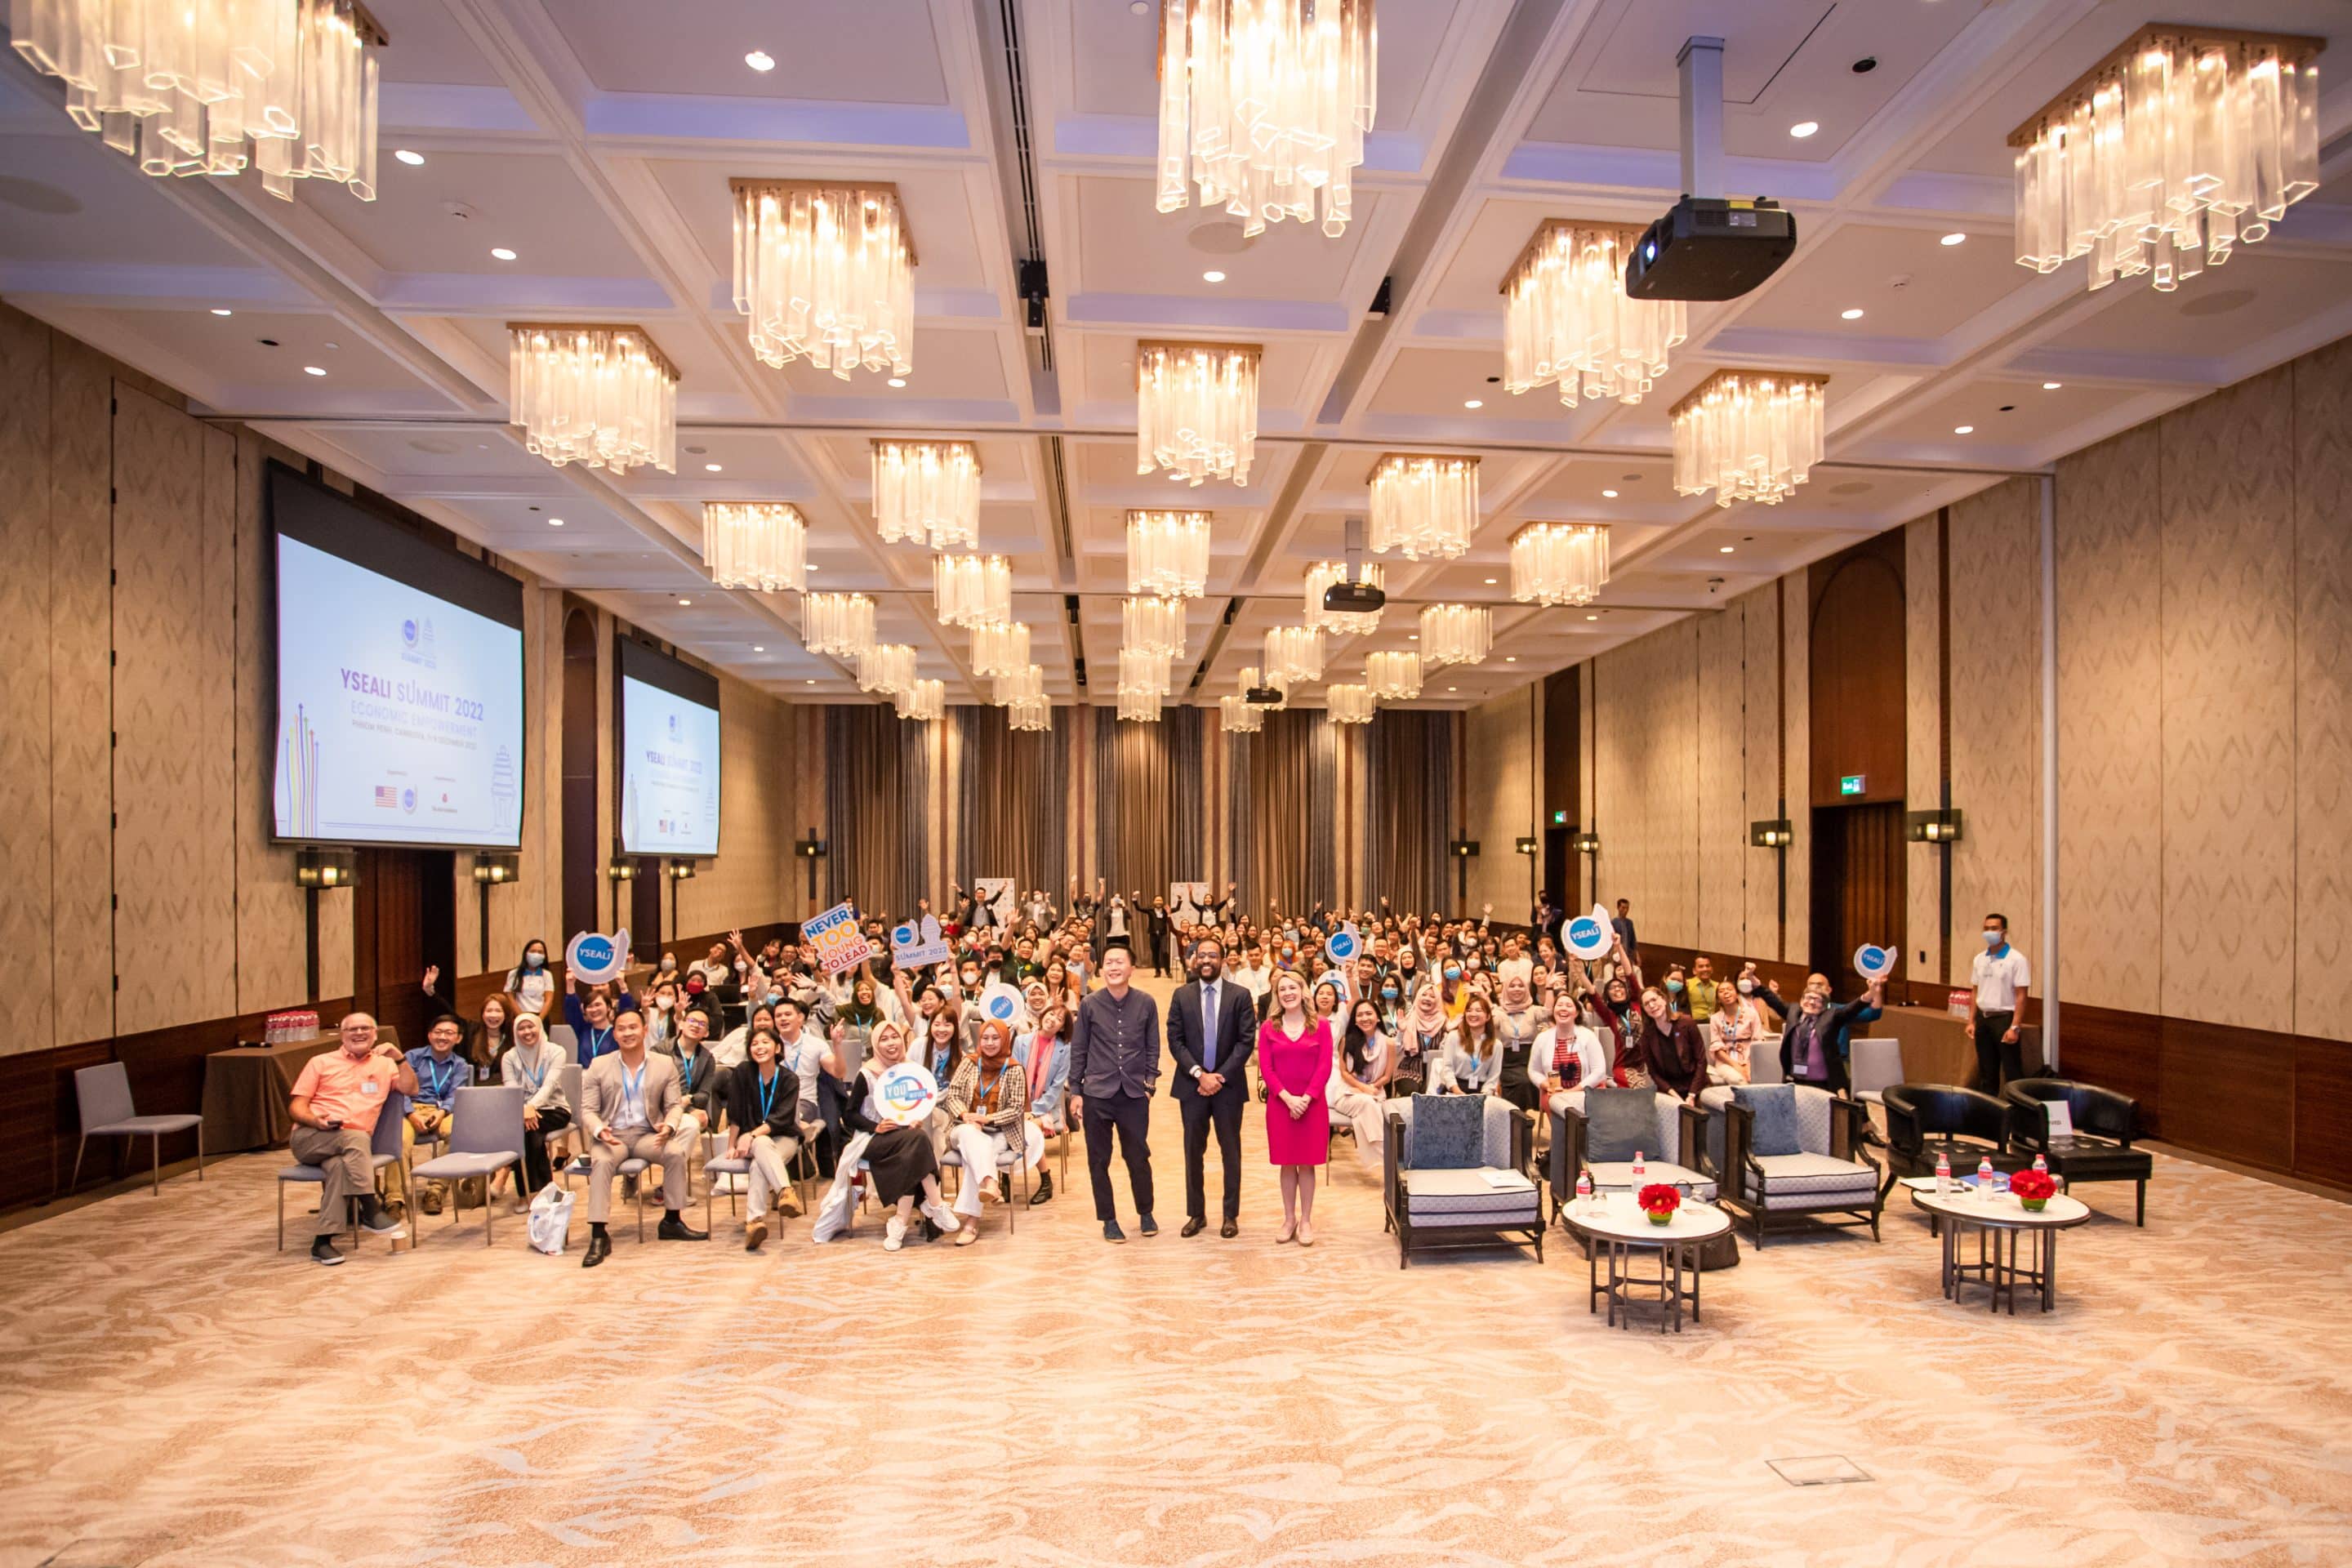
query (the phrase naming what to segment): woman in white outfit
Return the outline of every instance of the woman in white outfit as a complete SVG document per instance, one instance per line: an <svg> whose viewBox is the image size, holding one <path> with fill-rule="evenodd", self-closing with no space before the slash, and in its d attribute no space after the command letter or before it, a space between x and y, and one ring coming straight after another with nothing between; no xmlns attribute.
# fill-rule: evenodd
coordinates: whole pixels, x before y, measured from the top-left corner
<svg viewBox="0 0 2352 1568"><path fill-rule="evenodd" d="M977 1218L984 1202L1003 1202L998 1175L1000 1159L1013 1149L1014 1137L1022 1138L1021 1165L1034 1170L1043 1154L1044 1135L1028 1118L1029 1096L1026 1072L1012 1053L1012 1032L1005 1023L991 1017L979 1025L977 1049L960 1065L941 1103L950 1126L950 1141L963 1165L962 1179L953 1208L967 1222L957 1237L957 1247L977 1242Z"/></svg>
<svg viewBox="0 0 2352 1568"><path fill-rule="evenodd" d="M1530 1071L1543 1086L1546 1109L1555 1114L1569 1105L1572 1096L1608 1083L1611 1070L1610 1053L1597 1032L1583 1023L1575 999L1564 990L1556 995L1550 1007L1550 1025L1537 1035L1530 1058Z"/></svg>
<svg viewBox="0 0 2352 1568"><path fill-rule="evenodd" d="M1367 1171L1377 1173L1383 1167L1383 1108L1386 1086L1396 1062L1395 1042L1383 1025L1379 1005L1370 998L1359 998L1349 1010L1349 1019L1334 1065L1328 1098L1333 1118L1346 1120L1352 1127L1358 1159Z"/></svg>
<svg viewBox="0 0 2352 1568"><path fill-rule="evenodd" d="M1496 1094L1503 1067L1504 1045L1495 1023L1493 1007L1483 990L1471 990L1455 1026L1449 1033L1440 1058L1440 1092Z"/></svg>
<svg viewBox="0 0 2352 1568"><path fill-rule="evenodd" d="M1735 983L1727 980L1717 985L1715 1009L1708 1021L1706 1037L1708 1082L1717 1085L1744 1084L1750 1081L1752 1047L1763 1031L1760 1012L1752 999L1741 994Z"/></svg>

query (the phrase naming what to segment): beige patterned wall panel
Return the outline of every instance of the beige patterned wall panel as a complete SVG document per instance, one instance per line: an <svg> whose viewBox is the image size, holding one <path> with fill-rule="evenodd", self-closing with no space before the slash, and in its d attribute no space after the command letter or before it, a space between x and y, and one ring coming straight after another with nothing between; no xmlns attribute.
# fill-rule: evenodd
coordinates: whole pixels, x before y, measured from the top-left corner
<svg viewBox="0 0 2352 1568"><path fill-rule="evenodd" d="M1696 944L1696 817L1697 629L1696 621L1685 619L1596 658L1599 833L1601 846L1596 874L1601 900L1627 898L1643 940L1680 945Z"/></svg>
<svg viewBox="0 0 2352 1568"><path fill-rule="evenodd" d="M1745 616L1737 601L1719 614L1696 617L1696 804L1695 861L1697 945L1722 954L1747 953L1747 884L1752 867L1747 851Z"/></svg>
<svg viewBox="0 0 2352 1568"><path fill-rule="evenodd" d="M113 1032L113 966L110 724L111 685L109 658L113 542L109 495L112 466L111 379L107 361L72 340L53 334L51 354L51 689L52 952L54 955L57 1044L108 1038Z"/></svg>
<svg viewBox="0 0 2352 1568"><path fill-rule="evenodd" d="M1782 788L1796 831L1796 841L1785 858L1787 868L1786 932L1780 957L1784 963L1809 963L1811 837L1810 819L1810 644L1807 574L1801 572L1785 575L1780 582L1786 703Z"/></svg>
<svg viewBox="0 0 2352 1568"><path fill-rule="evenodd" d="M53 850L51 742L50 336L47 327L13 310L0 308L0 558L8 567L0 576L0 950L11 953L17 974L11 1027L0 1040L0 1055L58 1044L54 955L50 944Z"/></svg>
<svg viewBox="0 0 2352 1568"><path fill-rule="evenodd" d="M1981 942L1978 933L1985 912L2005 913L2023 951L2038 961L2045 937L2039 919L2041 822L2039 500L2032 481L2014 479L1951 507L1949 544L1953 600L1950 628L1951 770L1954 805L1965 813L1966 834L1953 848L1952 952L1955 975L1964 977Z"/></svg>
<svg viewBox="0 0 2352 1568"><path fill-rule="evenodd" d="M2294 995L2295 889L2294 695L2295 577L2292 368L2282 367L2203 399L2160 420L2162 563L2163 1013L2178 1017L2243 1024L2248 997L2284 998Z"/></svg>
<svg viewBox="0 0 2352 1568"><path fill-rule="evenodd" d="M2293 366L2295 452L2295 1032L2333 1039L2352 1038L2352 339L2305 357Z"/></svg>
<svg viewBox="0 0 2352 1568"><path fill-rule="evenodd" d="M234 697L228 652L215 647L226 621L213 611L226 593L231 541L214 529L206 498L206 426L142 394L119 384L115 390L114 652L115 933L123 958L116 1013L118 1033L131 1034L234 1013L233 880L218 871L219 850L234 846L228 802L211 761L233 746Z"/></svg>
<svg viewBox="0 0 2352 1568"><path fill-rule="evenodd" d="M269 789L275 764L275 720L271 693L275 647L268 596L269 538L264 497L268 447L248 433L237 438L235 530L235 785L230 809L236 893L236 1012L243 1014L299 1005L306 1000L305 892L295 884L296 852L273 844Z"/></svg>
<svg viewBox="0 0 2352 1568"><path fill-rule="evenodd" d="M1782 816L1779 762L1781 743L1780 666L1781 655L1778 586L1769 584L1743 595L1737 603L1743 631L1744 716L1742 787L1747 820L1768 820ZM1750 847L1743 850L1746 875L1744 956L1772 957L1779 952L1783 853Z"/></svg>
<svg viewBox="0 0 2352 1568"><path fill-rule="evenodd" d="M1538 688L1531 687L1500 695L1469 712L1465 721L1465 790L1466 837L1480 843L1482 852L1468 864L1466 912L1475 915L1490 902L1498 920L1526 920L1528 867L1512 847L1517 837L1532 832L1538 804L1535 781L1537 753L1532 744L1531 715L1539 704Z"/></svg>
<svg viewBox="0 0 2352 1568"><path fill-rule="evenodd" d="M1938 561L1939 519L1933 514L1906 525L1906 810L1932 809L1940 803L1940 647ZM1939 931L1942 848L1912 842L1906 845L1906 900L1905 975L1915 982L1930 983L1943 980L1945 944Z"/></svg>
<svg viewBox="0 0 2352 1568"><path fill-rule="evenodd" d="M2058 468L2057 581L2059 932L2064 1000L2146 1013L2156 1008L2163 943L2163 557L2158 501L2159 437L2156 426L2144 426L2061 460Z"/></svg>

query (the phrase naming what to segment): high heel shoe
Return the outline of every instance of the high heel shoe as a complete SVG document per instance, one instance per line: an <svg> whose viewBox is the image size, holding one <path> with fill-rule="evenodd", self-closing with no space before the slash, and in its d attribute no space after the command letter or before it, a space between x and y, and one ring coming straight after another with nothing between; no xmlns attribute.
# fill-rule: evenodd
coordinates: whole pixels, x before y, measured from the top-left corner
<svg viewBox="0 0 2352 1568"><path fill-rule="evenodd" d="M1297 1229L1296 1222L1286 1218L1274 1239L1278 1244L1293 1241Z"/></svg>

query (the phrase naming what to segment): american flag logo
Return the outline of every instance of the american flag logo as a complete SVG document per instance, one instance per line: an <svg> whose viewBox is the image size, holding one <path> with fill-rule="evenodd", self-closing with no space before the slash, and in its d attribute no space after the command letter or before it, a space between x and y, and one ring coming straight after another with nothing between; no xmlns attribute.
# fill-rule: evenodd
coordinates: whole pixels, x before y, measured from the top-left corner
<svg viewBox="0 0 2352 1568"><path fill-rule="evenodd" d="M373 790L373 800L375 807L386 809L396 809L398 805L398 791L394 786L378 785Z"/></svg>

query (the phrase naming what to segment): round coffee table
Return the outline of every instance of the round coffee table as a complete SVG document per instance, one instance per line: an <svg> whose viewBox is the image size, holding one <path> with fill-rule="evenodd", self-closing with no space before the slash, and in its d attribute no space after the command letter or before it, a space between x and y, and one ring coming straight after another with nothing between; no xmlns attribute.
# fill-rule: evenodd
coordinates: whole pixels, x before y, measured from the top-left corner
<svg viewBox="0 0 2352 1568"><path fill-rule="evenodd" d="M1699 1246L1731 1231L1731 1217L1716 1206L1686 1200L1668 1225L1654 1225L1628 1192L1597 1195L1588 1209L1570 1202L1559 1215L1570 1233L1587 1245L1589 1262L1588 1311L1598 1311L1598 1300L1605 1296L1609 1301L1608 1324L1617 1327L1622 1313L1630 1329L1631 1289L1654 1289L1661 1310L1660 1330L1681 1332L1683 1304L1688 1301L1693 1321L1700 1321L1700 1271L1694 1266ZM1636 1252L1655 1252L1660 1266L1656 1276L1633 1274L1628 1266ZM1606 1279L1601 1274L1603 1256L1608 1259Z"/></svg>
<svg viewBox="0 0 2352 1568"><path fill-rule="evenodd" d="M2015 1316L2017 1289L2021 1284L2038 1289L2043 1312L2054 1310L2058 1232L2085 1223L2092 1212L2079 1200L2063 1194L2051 1196L2041 1212L2027 1212L2017 1198L2003 1193L1988 1200L1968 1193L1947 1195L1926 1190L1913 1192L1915 1205L1940 1222L1942 1243L1941 1283L1945 1297L1958 1302L1963 1280L1974 1275L1989 1286L1990 1310L1999 1311L2004 1290L2008 1294L2010 1313ZM1978 1258L1972 1264L1961 1258L1963 1231L1973 1228L1979 1235ZM2019 1266L2020 1239L2031 1235L2031 1266Z"/></svg>

